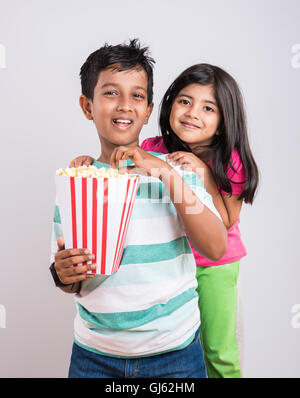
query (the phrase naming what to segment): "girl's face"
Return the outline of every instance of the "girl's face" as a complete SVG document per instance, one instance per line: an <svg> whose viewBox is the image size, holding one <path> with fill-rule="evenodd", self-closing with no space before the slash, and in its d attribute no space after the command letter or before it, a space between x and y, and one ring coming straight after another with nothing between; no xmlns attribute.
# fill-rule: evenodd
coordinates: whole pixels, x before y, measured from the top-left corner
<svg viewBox="0 0 300 398"><path fill-rule="evenodd" d="M195 144L206 145L210 144L214 135L218 134L217 130L220 120L220 113L214 93L213 87L210 85L190 84L181 90L178 94L173 103L170 116L170 125L175 134L183 141L188 144L191 149L196 148Z"/></svg>

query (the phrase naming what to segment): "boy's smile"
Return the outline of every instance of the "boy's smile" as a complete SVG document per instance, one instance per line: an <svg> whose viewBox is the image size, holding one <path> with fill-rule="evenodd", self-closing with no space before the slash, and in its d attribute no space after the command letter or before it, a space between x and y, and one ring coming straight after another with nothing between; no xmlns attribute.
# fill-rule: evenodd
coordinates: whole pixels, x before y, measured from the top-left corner
<svg viewBox="0 0 300 398"><path fill-rule="evenodd" d="M138 138L143 125L147 124L154 104L148 105L147 91L148 85L147 72L142 68L137 68L121 71L117 71L114 67L117 65L113 65L100 72L98 81L95 87L93 100L89 100L83 94L80 98L80 104L87 118L93 120L96 126L100 140L102 149L102 153L107 151L111 152L115 146L127 145L128 146L138 145Z"/></svg>

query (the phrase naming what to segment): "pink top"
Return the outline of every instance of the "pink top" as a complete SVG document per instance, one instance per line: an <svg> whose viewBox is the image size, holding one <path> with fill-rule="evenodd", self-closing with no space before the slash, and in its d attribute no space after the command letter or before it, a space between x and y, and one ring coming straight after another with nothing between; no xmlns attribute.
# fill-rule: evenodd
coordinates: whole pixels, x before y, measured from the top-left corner
<svg viewBox="0 0 300 398"><path fill-rule="evenodd" d="M241 234L238 225L240 221L238 217L237 222L228 230L227 249L225 255L219 260L214 262L201 255L191 246L196 262L197 266L213 266L231 263L240 259L246 255L247 253L241 239ZM228 165L227 174L230 179L236 183L231 183L232 191L233 196L241 194L244 188L244 184L235 184L246 180L245 172L238 152L235 148L232 153L231 162L236 172L234 172ZM141 148L148 151L163 153L169 153L163 142L163 138L158 136L150 138L144 140L141 145ZM227 193L221 190L222 195Z"/></svg>

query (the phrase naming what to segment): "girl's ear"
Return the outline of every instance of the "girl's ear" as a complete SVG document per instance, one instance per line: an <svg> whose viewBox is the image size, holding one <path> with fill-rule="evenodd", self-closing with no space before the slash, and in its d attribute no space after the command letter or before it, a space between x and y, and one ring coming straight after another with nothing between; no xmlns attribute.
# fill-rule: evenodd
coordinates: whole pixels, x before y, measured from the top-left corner
<svg viewBox="0 0 300 398"><path fill-rule="evenodd" d="M88 120L93 120L92 110L91 101L84 95L80 95L79 99L79 103L82 110L85 116Z"/></svg>

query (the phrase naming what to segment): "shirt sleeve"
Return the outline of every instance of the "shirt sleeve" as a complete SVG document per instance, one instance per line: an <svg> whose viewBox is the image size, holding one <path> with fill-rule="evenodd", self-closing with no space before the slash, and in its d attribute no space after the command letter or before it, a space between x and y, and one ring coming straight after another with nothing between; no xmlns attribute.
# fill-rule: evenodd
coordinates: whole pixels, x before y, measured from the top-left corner
<svg viewBox="0 0 300 398"><path fill-rule="evenodd" d="M55 255L57 251L57 241L58 237L63 237L60 214L59 209L59 207L56 203L54 209L54 214L52 222L52 227L51 246L51 251L50 263L51 265L54 261Z"/></svg>
<svg viewBox="0 0 300 398"><path fill-rule="evenodd" d="M229 177L233 195L239 195L243 192L245 185L246 178L246 174L242 163L240 155L237 150L234 150L232 154L231 161L234 171L228 164L227 172L227 176ZM221 189L221 193L225 195L229 194Z"/></svg>
<svg viewBox="0 0 300 398"><path fill-rule="evenodd" d="M140 146L143 149L147 151L149 151L166 154L168 151L163 142L163 141L162 137L158 136L154 137L151 137L144 140Z"/></svg>
<svg viewBox="0 0 300 398"><path fill-rule="evenodd" d="M144 140L143 141L140 146L143 150L150 151L152 150L153 146L152 144L151 146L151 138L148 138Z"/></svg>
<svg viewBox="0 0 300 398"><path fill-rule="evenodd" d="M188 173L186 173L182 174L182 178L206 207L208 208L222 221L220 214L219 214L214 205L213 202L211 195L207 192L202 182L196 173L192 172Z"/></svg>
<svg viewBox="0 0 300 398"><path fill-rule="evenodd" d="M191 171L182 170L180 165L178 166L172 166L174 169L183 179L191 189L204 205L208 208L222 221L222 219L215 207L211 196L206 190L201 180L197 174ZM198 212L199 209L194 208L194 212ZM193 211L192 206L191 208L192 213Z"/></svg>

